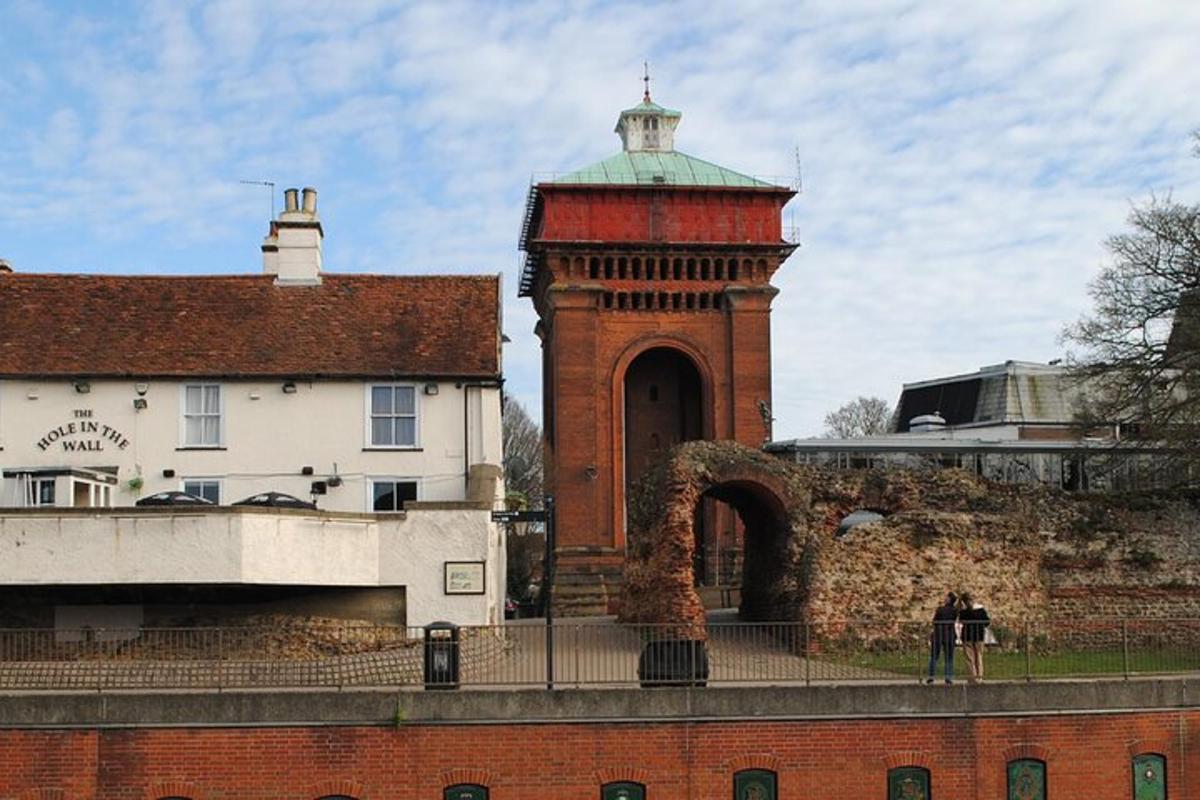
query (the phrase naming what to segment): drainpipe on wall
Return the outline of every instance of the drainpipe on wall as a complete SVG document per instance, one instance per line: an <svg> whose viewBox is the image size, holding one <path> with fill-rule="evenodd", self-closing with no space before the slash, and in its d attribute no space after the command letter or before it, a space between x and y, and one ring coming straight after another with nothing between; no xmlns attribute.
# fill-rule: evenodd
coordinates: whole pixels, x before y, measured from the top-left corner
<svg viewBox="0 0 1200 800"><path fill-rule="evenodd" d="M469 479L470 463L469 440L469 388L503 388L503 379L486 381L461 381L456 383L456 387L462 389L463 403L463 417L464 469L463 473L465 482Z"/></svg>

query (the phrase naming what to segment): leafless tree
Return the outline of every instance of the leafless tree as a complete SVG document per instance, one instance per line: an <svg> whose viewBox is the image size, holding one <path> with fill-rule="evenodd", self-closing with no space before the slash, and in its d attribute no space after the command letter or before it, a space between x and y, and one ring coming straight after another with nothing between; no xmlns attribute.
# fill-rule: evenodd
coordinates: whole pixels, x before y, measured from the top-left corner
<svg viewBox="0 0 1200 800"><path fill-rule="evenodd" d="M892 412L888 403L881 398L860 396L825 416L825 436L835 438L856 438L887 433Z"/></svg>
<svg viewBox="0 0 1200 800"><path fill-rule="evenodd" d="M540 506L543 488L543 463L542 439L540 427L534 422L521 404L513 398L507 397L504 405L502 426L503 440L503 464L506 487L512 502L524 503L528 506Z"/></svg>
<svg viewBox="0 0 1200 800"><path fill-rule="evenodd" d="M1125 435L1153 442L1175 457L1162 460L1184 482L1200 461L1200 206L1175 202L1170 196L1152 199L1133 208L1128 219L1128 230L1110 237L1106 244L1112 258L1089 287L1095 309L1063 332L1063 339L1079 351L1068 358L1087 389L1080 421L1084 426L1121 422ZM1200 133L1196 153L1200 157Z"/></svg>
<svg viewBox="0 0 1200 800"><path fill-rule="evenodd" d="M518 510L542 507L543 493L543 467L541 430L519 402L509 396L504 404L502 428L503 432L504 470L508 508ZM530 586L540 580L542 559L544 548L544 531L540 525L519 525L509 524L506 533L506 545L507 593L515 601L524 602L531 600Z"/></svg>

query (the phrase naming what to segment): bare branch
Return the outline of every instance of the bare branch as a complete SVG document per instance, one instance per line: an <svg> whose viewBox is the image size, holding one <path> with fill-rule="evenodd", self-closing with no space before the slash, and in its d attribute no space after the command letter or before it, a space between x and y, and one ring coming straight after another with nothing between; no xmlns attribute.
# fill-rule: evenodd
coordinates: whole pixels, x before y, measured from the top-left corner
<svg viewBox="0 0 1200 800"><path fill-rule="evenodd" d="M858 438L866 436L882 434L887 432L892 412L887 402L881 398L861 396L825 416L826 436L838 438Z"/></svg>

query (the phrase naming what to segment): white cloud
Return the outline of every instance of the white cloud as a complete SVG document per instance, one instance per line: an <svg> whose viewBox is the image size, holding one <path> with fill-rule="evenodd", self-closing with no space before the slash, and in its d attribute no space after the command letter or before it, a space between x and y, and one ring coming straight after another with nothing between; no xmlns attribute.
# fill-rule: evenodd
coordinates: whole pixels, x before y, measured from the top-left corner
<svg viewBox="0 0 1200 800"><path fill-rule="evenodd" d="M1200 72L1193 67L1200 6L1168 2L756 3L252 3L224 0L196 8L174 3L148 4L131 19L104 16L101 7L71 17L23 3L6 46L16 70L0 78L3 192L0 242L35 262L72 266L73 251L57 250L53 233L70 220L75 245L118 267L243 271L254 266L267 212L259 189L236 184L240 177L319 186L330 264L342 270L503 272L508 290L506 363L510 389L537 412L539 350L529 301L515 298L518 224L530 173L576 168L615 152L614 117L639 98L641 61L650 59L655 99L685 112L677 143L688 152L751 174L790 175L797 146L804 165L805 191L790 207L805 243L779 274L772 334L777 345L774 382L778 435L815 434L825 412L859 393L895 397L902 383L1009 359L1057 356L1057 331L1087 307L1086 284L1103 258L1102 239L1121 227L1130 200L1172 187L1180 198L1200 198L1200 162L1190 156L1187 132L1199 125Z"/></svg>

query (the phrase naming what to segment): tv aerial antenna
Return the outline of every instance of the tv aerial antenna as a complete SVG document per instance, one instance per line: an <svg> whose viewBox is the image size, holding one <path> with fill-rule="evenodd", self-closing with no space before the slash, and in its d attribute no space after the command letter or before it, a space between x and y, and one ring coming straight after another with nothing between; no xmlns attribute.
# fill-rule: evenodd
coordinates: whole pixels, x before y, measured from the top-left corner
<svg viewBox="0 0 1200 800"><path fill-rule="evenodd" d="M797 194L801 196L804 192L803 185L802 165L801 163L799 143L794 145L794 166L795 170L794 185ZM795 219L795 206L789 207L789 217L790 235L794 237L798 237L798 231Z"/></svg>
<svg viewBox="0 0 1200 800"><path fill-rule="evenodd" d="M267 187L269 192L270 215L269 220L275 220L275 209L274 205L275 193L275 182L267 180L251 180L243 179L238 182L245 185L255 185Z"/></svg>

